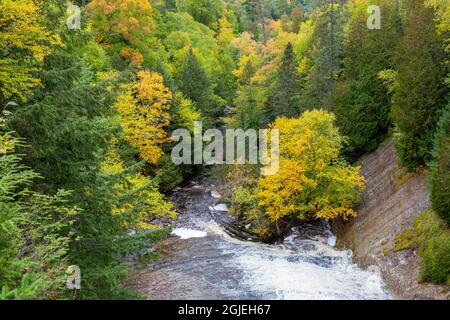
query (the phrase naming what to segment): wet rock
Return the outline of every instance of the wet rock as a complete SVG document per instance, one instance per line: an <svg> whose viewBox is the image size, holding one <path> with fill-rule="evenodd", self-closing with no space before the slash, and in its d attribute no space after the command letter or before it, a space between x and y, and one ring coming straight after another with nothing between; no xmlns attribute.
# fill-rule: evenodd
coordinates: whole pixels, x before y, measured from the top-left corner
<svg viewBox="0 0 450 320"><path fill-rule="evenodd" d="M222 197L216 190L212 190L211 192L211 196L216 199L221 199Z"/></svg>
<svg viewBox="0 0 450 320"><path fill-rule="evenodd" d="M225 204L220 204L210 208L210 213L213 219L220 225L224 228L226 232L235 237L242 240L253 241L260 241L260 238L256 235L249 232L232 216L228 214L228 210ZM222 210L216 210L220 208Z"/></svg>
<svg viewBox="0 0 450 320"><path fill-rule="evenodd" d="M221 203L216 205L212 207L211 206L211 211L227 212L229 211L226 205L227 204Z"/></svg>

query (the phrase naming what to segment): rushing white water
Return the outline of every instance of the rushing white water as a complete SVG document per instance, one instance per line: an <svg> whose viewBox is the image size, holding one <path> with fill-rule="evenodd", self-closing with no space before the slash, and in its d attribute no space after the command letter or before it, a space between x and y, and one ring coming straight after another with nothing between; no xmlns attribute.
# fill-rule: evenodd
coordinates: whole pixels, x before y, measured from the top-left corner
<svg viewBox="0 0 450 320"><path fill-rule="evenodd" d="M171 234L179 237L182 239L199 238L204 237L208 234L206 232L202 231L195 230L186 228L175 228L171 233Z"/></svg>
<svg viewBox="0 0 450 320"><path fill-rule="evenodd" d="M210 233L220 233L224 241L219 245L224 254L233 257L229 262L234 264L236 268L242 271L242 280L241 285L248 288L261 298L266 299L385 299L392 298L385 290L381 277L377 274L363 270L351 262L352 253L348 250L338 250L334 248L336 239L328 229L326 224L319 224L316 229L323 234L314 235L314 239L302 239L301 232L310 226L294 229L293 233L280 245L269 245L245 242L231 238L217 230L219 226L209 227Z"/></svg>
<svg viewBox="0 0 450 320"><path fill-rule="evenodd" d="M185 192L180 195L185 214L181 215L174 233L175 237L170 241L169 255L156 264L135 273L135 278L131 283L150 298L167 299L390 299L391 297L384 287L383 281L378 274L364 270L352 263L352 252L348 250L339 250L335 248L336 238L331 232L326 222L318 222L296 227L283 243L270 245L239 240L228 235L223 228L213 221L207 211L209 206L214 205L214 198L207 192L199 192L196 187L194 194Z"/></svg>

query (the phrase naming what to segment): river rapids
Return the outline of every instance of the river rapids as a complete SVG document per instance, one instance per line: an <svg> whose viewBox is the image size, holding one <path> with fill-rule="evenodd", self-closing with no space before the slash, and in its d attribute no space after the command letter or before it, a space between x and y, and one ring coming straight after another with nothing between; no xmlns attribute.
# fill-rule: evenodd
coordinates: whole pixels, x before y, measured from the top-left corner
<svg viewBox="0 0 450 320"><path fill-rule="evenodd" d="M213 186L204 178L198 178L181 188L177 188L171 197L179 213L179 220L171 236L159 247L164 253L159 262L149 265L137 267L126 283L127 287L143 294L149 299L294 299L327 299L391 299L391 295L387 291L381 278L376 272L363 270L352 262L352 252L348 250L339 250L335 248L336 239L326 222L318 222L294 228L291 234L280 244L265 244L239 240L227 234L222 227L213 220L208 209L219 202Z"/></svg>

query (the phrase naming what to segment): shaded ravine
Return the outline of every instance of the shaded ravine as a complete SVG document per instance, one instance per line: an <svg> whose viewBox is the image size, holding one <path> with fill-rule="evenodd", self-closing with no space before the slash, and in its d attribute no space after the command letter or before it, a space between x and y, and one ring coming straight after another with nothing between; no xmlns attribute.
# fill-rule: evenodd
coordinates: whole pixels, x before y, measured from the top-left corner
<svg viewBox="0 0 450 320"><path fill-rule="evenodd" d="M351 260L351 251L334 249L335 239L327 223L319 222L295 228L291 235L281 244L270 245L239 240L230 236L212 219L208 208L220 201L214 191L214 187L204 178L196 178L183 188L177 188L171 198L180 214L174 234L162 243L159 248L164 254L158 263L137 267L125 284L126 287L145 296L149 299L388 299L392 297L385 289L382 280L377 274L359 269Z"/></svg>

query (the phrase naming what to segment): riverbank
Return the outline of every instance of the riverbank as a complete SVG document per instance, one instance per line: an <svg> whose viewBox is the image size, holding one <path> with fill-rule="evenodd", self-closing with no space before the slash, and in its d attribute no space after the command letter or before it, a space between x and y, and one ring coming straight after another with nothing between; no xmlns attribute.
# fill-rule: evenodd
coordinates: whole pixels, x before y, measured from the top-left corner
<svg viewBox="0 0 450 320"><path fill-rule="evenodd" d="M354 253L353 258L356 263L365 268L374 267L379 268L386 284L396 297L403 299L450 299L450 287L445 285L418 283L420 263L417 245L403 251L394 251L395 237L401 232L411 227L414 218L431 206L426 187L425 175L418 173L410 174L403 171L401 167L392 141L388 140L385 144L375 151L361 159L362 173L367 178L366 187L362 202L358 209L358 217L348 222L337 221L333 225L333 230L337 233L339 247L351 249Z"/></svg>

